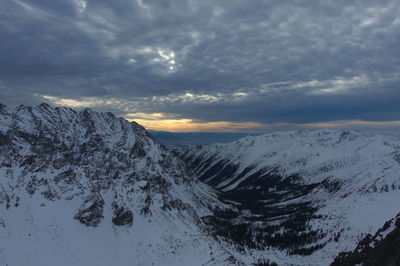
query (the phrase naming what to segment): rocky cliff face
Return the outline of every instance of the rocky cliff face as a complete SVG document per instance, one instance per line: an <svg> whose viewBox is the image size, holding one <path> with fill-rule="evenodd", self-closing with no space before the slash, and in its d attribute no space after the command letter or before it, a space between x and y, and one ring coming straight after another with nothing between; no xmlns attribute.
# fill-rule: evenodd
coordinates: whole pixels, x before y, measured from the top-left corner
<svg viewBox="0 0 400 266"><path fill-rule="evenodd" d="M78 112L68 108L53 108L46 104L36 106L21 106L14 108L0 107L0 265L127 265L172 264L193 263L200 265L212 261L226 261L230 255L208 234L200 217L211 213L218 203L215 193L187 173L178 159L168 152L139 125L114 116L110 113L97 113L88 109Z"/></svg>
<svg viewBox="0 0 400 266"><path fill-rule="evenodd" d="M331 265L332 266L350 266L354 265L375 266L395 266L400 265L400 213L396 217L389 220L373 235L369 234L361 240L354 251L350 252L344 252L339 255Z"/></svg>
<svg viewBox="0 0 400 266"><path fill-rule="evenodd" d="M207 221L214 226L216 234L232 240L237 246L254 254L260 254L280 264L309 265L322 265L324 260L328 265L340 251L351 251L366 234L375 232L386 221L398 213L400 198L400 141L398 137L369 134L352 131L328 130L310 130L304 131L275 133L254 137L247 137L232 143L189 147L175 151L202 180L219 190L223 199L236 205L237 211L220 211L209 217Z"/></svg>

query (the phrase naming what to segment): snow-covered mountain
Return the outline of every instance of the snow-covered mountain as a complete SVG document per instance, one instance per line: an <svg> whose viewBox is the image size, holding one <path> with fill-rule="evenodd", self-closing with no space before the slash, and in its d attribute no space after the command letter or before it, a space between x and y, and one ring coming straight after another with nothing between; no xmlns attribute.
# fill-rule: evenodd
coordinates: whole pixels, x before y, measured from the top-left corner
<svg viewBox="0 0 400 266"><path fill-rule="evenodd" d="M80 111L42 104L38 106L22 106L11 108L0 104L0 265L119 265L243 265L276 263L280 265L328 265L341 252L345 252L335 262L346 261L356 248L358 241L375 232L400 211L400 142L399 137L367 134L351 131L320 130L277 133L254 137L247 137L231 143L189 147L176 152L181 159L168 151L139 125L114 116L110 113L99 113L87 109ZM382 228L374 237L374 244L382 234Z"/></svg>
<svg viewBox="0 0 400 266"><path fill-rule="evenodd" d="M110 113L98 113L88 109L78 112L68 108L53 108L46 104L35 106L20 106L13 109L0 104L0 265L105 265L221 265L233 263L235 259L209 233L201 217L211 215L213 209L226 207L217 200L214 191L188 174L179 160L160 145L139 125L114 116Z"/></svg>
<svg viewBox="0 0 400 266"><path fill-rule="evenodd" d="M369 233L373 234L388 220L400 212L400 137L348 131L322 129L275 133L254 137L247 137L228 144L216 144L201 146L193 146L176 151L201 180L220 190L223 199L237 205L238 211L222 211L209 218L209 223L216 225L215 233L221 236L232 240L248 254L255 256L260 255L280 264L309 265L326 265L333 261L339 252L354 250L359 240Z"/></svg>

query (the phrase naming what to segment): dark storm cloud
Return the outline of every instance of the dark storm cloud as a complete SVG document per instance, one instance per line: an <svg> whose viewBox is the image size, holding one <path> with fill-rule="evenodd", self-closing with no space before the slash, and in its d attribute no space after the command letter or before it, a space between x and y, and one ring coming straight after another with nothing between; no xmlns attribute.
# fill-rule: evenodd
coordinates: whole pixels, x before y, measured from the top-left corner
<svg viewBox="0 0 400 266"><path fill-rule="evenodd" d="M239 121L307 123L336 120L359 119L383 121L388 120L399 120L400 78L400 2L394 1L217 1L95 0L90 1L76 0L4 0L0 5L0 101L11 104L40 102L46 99L67 99L93 101L92 107L102 110L113 110L120 114L131 112L170 113L179 118L192 118L199 121Z"/></svg>

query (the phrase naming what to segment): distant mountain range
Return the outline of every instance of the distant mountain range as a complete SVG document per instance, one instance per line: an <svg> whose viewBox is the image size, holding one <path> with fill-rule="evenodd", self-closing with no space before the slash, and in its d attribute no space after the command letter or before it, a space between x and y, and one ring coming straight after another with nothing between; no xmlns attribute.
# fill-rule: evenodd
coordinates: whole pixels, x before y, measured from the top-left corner
<svg viewBox="0 0 400 266"><path fill-rule="evenodd" d="M231 133L227 132L222 133L206 132L197 132L179 133L160 131L149 131L150 135L151 134L167 147L170 148L177 148L190 145L194 145L220 143L228 143L247 136L255 136L259 134L243 133Z"/></svg>
<svg viewBox="0 0 400 266"><path fill-rule="evenodd" d="M78 112L73 109L42 104L37 106L20 106L13 108L0 104L0 265L100 265L307 265L398 265L400 194L400 137L341 130L312 130L275 133L259 136L247 136L229 143L187 146L170 151L157 141L169 135L172 141L167 146L177 147L189 142L220 142L240 135L199 133L185 134L148 133L142 126L107 113L100 113L87 109ZM178 145L179 136L189 136Z"/></svg>

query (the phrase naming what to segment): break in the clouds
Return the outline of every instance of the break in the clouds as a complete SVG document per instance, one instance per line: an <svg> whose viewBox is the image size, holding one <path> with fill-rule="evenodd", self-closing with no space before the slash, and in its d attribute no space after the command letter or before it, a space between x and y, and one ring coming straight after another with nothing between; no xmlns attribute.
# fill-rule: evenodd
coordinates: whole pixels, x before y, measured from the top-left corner
<svg viewBox="0 0 400 266"><path fill-rule="evenodd" d="M322 126L399 128L400 112L400 2L396 0L382 1L308 1L251 1L179 0L175 1L153 0L122 0L118 1L100 0L5 0L0 3L0 102L12 105L21 103L33 104L45 101L60 105L111 111L142 123L149 128L177 131L267 131L273 129Z"/></svg>

